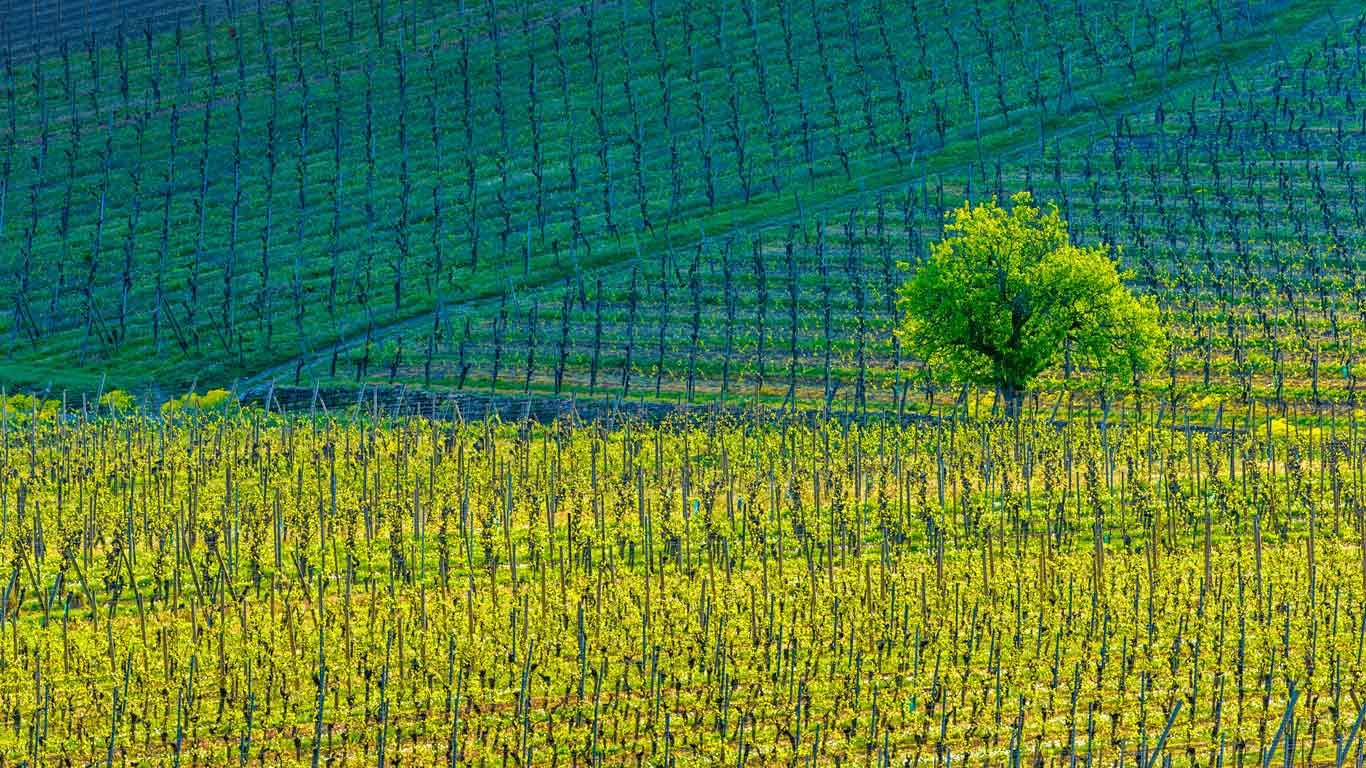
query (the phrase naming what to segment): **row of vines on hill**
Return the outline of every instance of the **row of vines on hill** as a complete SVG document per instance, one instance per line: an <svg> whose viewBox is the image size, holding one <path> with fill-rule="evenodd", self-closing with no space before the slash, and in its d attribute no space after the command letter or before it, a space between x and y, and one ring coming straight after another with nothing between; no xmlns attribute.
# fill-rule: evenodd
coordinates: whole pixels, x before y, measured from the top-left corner
<svg viewBox="0 0 1366 768"><path fill-rule="evenodd" d="M983 2L961 7L919 2L893 12L885 3L663 4L475 4L452 13L421 2L313 3L285 0L179 20L169 32L160 22L120 24L112 35L5 49L0 231L15 279L3 323L9 354L106 366L155 354L169 372L183 376L190 360L221 359L225 374L300 356L450 302L505 292L510 281L533 287L573 271L795 212L864 185L890 183L922 163L983 162L992 145L1070 118L1087 100L1113 100L1115 75L1136 89L1190 68L1205 47L1259 32L1270 21L1249 5L1227 16L1216 6L1150 3L1101 15Z"/></svg>
<svg viewBox="0 0 1366 768"><path fill-rule="evenodd" d="M1139 285L1159 298L1174 342L1162 370L1139 387L1178 403L1196 389L1233 401L1321 407L1333 399L1355 404L1361 384L1362 278L1356 265L1364 210L1361 171L1349 158L1366 127L1355 95L1366 83L1359 22L1326 34L1240 83L1228 80L1180 105L1162 101L1149 113L1123 116L1093 141L1047 144L1038 159L977 165L964 177L927 174L893 192L882 192L849 209L808 211L788 224L704 237L695 243L642 255L631 267L578 275L557 285L505 294L488 306L438 307L426 321L336 347L303 369L314 378L401 381L451 387L536 392L589 392L726 402L739 397L898 412L935 401L935 371L910 365L893 332L899 321L894 289L906 277L898 262L916 263L942 232L942 212L960 198L1004 197L1020 187L1057 203L1077 240L1115 242ZM1063 367L1069 390L1085 380ZM1136 382L1113 382L1114 396L1131 390Z"/></svg>

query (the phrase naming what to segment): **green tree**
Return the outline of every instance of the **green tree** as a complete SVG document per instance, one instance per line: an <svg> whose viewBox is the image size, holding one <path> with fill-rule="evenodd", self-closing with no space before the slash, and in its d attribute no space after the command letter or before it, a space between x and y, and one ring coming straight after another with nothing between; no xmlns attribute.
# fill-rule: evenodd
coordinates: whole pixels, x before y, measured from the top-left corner
<svg viewBox="0 0 1366 768"><path fill-rule="evenodd" d="M1119 271L1107 245L1079 246L1070 242L1066 225L1054 204L1045 212L1036 207L1029 192L1014 194L1008 211L993 201L975 206L967 204L951 213L944 239L932 245L930 255L899 292L904 321L899 331L902 339L935 373L956 381L998 387L1010 415L1015 416L1029 383L1068 354L1073 365L1098 377L1103 387L1150 369L1160 361L1165 339L1153 298L1132 295L1122 281L1131 275Z"/></svg>

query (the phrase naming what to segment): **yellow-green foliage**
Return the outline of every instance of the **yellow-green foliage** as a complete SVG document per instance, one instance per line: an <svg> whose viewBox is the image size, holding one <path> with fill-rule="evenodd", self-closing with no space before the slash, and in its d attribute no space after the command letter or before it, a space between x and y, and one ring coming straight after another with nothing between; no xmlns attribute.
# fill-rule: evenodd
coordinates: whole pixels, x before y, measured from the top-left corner
<svg viewBox="0 0 1366 768"><path fill-rule="evenodd" d="M1067 763L1071 754L1090 755L1093 765L1136 765L1139 748L1151 749L1177 701L1186 702L1166 749L1209 766L1223 744L1226 765L1256 765L1287 704L1289 679L1304 693L1290 730L1306 763L1330 765L1366 694L1360 651L1363 591L1361 483L1350 469L1366 444L1357 429L1264 442L1263 432L1189 436L1137 423L1108 427L961 420L952 425L726 424L526 427L410 420L373 425L235 411L213 419L120 418L33 424L0 432L0 551L10 555L0 586L0 750L34 765L106 763L163 764L200 765L312 765L375 764L380 743L398 765L449 765L451 743L461 764L595 765L897 765ZM196 408L225 401L206 395L187 401Z"/></svg>
<svg viewBox="0 0 1366 768"><path fill-rule="evenodd" d="M173 398L162 404L160 411L163 417L173 417L185 414L212 413L223 413L237 406L237 401L229 391L221 389L211 389L202 395L192 392L177 398Z"/></svg>
<svg viewBox="0 0 1366 768"><path fill-rule="evenodd" d="M1026 191L1015 195L1008 211L992 200L975 206L967 204L951 213L944 239L932 245L930 257L900 291L905 320L900 335L920 358L957 381L998 386L1012 398L1069 353L1074 364L1107 382L1126 381L1156 366L1165 345L1156 305L1151 297L1136 297L1127 290L1107 245L1081 246L1073 244L1055 205L1042 212Z"/></svg>
<svg viewBox="0 0 1366 768"><path fill-rule="evenodd" d="M62 405L61 401L53 399L43 399L35 396L23 394L13 394L5 396L0 396L0 406L4 409L6 417L14 423L23 424L36 417L40 420L53 420L60 414Z"/></svg>
<svg viewBox="0 0 1366 768"><path fill-rule="evenodd" d="M132 410L135 402L132 396L126 392L115 389L107 392L102 395L99 400L99 405L104 408L112 412L119 413L126 413Z"/></svg>

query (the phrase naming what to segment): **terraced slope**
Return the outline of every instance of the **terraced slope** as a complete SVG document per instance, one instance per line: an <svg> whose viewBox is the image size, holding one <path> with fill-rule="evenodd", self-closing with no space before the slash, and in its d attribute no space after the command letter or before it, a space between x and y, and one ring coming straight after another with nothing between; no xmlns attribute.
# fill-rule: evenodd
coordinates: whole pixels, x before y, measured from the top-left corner
<svg viewBox="0 0 1366 768"><path fill-rule="evenodd" d="M13 275L0 325L6 355L0 375L13 385L91 386L103 375L124 388L227 384L243 376L301 381L330 372L334 350L356 345L430 348L457 359L467 316L466 379L503 380L517 323L491 322L505 303L541 356L570 277L578 314L562 379L593 386L591 358L584 371L583 314L598 316L597 278L604 277L602 333L595 344L600 379L611 366L612 315L629 306L631 264L638 279L629 371L638 367L650 307L639 300L660 263L675 280L657 325L688 343L693 386L721 389L708 356L669 316L688 301L701 307L698 329L713 335L734 303L733 337L759 337L747 293L732 283L735 301L691 297L693 256L700 292L717 291L724 243L752 262L753 239L782 244L789 222L805 233L797 264L811 292L822 278L809 269L815 220L867 219L880 193L888 206L910 186L919 189L916 219L938 220L940 176L947 206L963 195L968 177L1011 178L1055 144L1068 152L1108 133L1112 117L1186 88L1205 89L1346 12L1326 4L1249 3L1232 10L1205 3L1080 4L821 2L633 4L485 3L456 11L421 2L322 0L230 8L227 17L98 46L24 58L6 50L0 266ZM413 329L451 326L431 343ZM517 307L542 303L535 325ZM533 364L531 380L545 386L544 364ZM462 377L443 371L433 376L454 387ZM640 392L635 373L614 378ZM492 346L494 362L469 358ZM875 247L855 257L886 261ZM400 360L393 377L415 378ZM823 238L838 249L838 229Z"/></svg>

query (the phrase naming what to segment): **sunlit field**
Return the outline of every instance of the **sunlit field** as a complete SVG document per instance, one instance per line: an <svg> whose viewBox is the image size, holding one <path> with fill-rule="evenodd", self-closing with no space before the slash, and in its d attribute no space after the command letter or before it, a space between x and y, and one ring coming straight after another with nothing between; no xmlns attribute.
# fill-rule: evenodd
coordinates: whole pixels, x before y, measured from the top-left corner
<svg viewBox="0 0 1366 768"><path fill-rule="evenodd" d="M923 425L708 421L540 426L367 418L363 413L311 419L229 409L185 412L165 419L126 415L52 420L8 412L3 447L4 550L10 552L0 653L5 752L14 764L268 764L702 764L1133 763L1279 760L1283 752L1315 764L1358 759L1366 567L1362 553L1361 444L1354 423L1332 429L1180 431L1168 427L970 420Z"/></svg>

